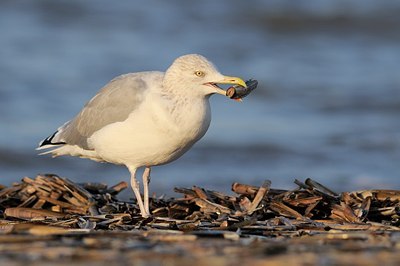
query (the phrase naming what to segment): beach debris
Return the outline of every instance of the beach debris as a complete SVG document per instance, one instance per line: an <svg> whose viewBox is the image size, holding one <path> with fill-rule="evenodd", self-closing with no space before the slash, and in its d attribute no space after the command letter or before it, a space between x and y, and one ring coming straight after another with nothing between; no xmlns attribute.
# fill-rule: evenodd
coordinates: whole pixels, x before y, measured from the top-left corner
<svg viewBox="0 0 400 266"><path fill-rule="evenodd" d="M335 261L340 263L349 250L366 252L370 258L372 251L382 261L382 253L389 259L385 262L398 262L399 218L400 190L367 190L337 193L312 179L294 181L297 186L291 190L273 189L269 180L262 181L260 186L236 183L232 185L233 195L195 186L191 188L175 188L179 198L152 197L150 201L151 217L142 218L135 201L124 201L117 198L119 192L128 187L124 181L110 187L101 183L88 183L78 184L55 175L40 175L32 179L27 177L9 187L1 186L0 195L0 253L3 261L9 262L18 259L25 262L58 262L67 258L72 262L80 262L87 266L87 261L114 263L128 254L137 260L142 257L143 265L149 265L149 257L165 262L164 256L174 254L179 258L186 257L185 265L194 258L209 258L211 253L216 260L206 261L206 264L219 264L222 253L225 259L234 258L233 263L247 256L249 264L256 265L253 259L279 254L299 261L298 252L319 254L323 251L335 254ZM365 265L366 259L360 265Z"/></svg>
<svg viewBox="0 0 400 266"><path fill-rule="evenodd" d="M118 200L117 195L129 185L124 181L110 187L100 183L91 183L77 184L68 179L49 174L39 175L33 179L25 177L18 183L0 190L0 232L10 232L9 224L13 226L13 232L17 232L15 225L23 223L32 223L36 225L85 230L89 232L96 230L130 230L144 228L162 230L176 230L186 232L217 230L234 231L241 230L236 235L241 236L248 235L273 236L282 235L291 236L303 230L319 232L329 230L363 230L374 231L381 230L400 231L400 190L368 190L337 193L314 180L308 178L303 182L295 180L297 187L291 190L273 189L269 180L262 182L261 186L233 183L232 190L236 195L231 195L195 186L191 188L175 188L175 192L180 193L181 197L168 199L152 197L150 201L152 216L146 219L142 218L135 202ZM56 232L53 227L48 233ZM237 238L233 234L228 237Z"/></svg>

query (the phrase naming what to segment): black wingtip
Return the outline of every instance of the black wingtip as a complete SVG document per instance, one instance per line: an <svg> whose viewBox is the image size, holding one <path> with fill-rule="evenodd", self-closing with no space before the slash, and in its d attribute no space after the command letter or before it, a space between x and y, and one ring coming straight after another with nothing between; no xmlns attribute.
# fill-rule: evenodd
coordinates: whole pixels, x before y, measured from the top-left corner
<svg viewBox="0 0 400 266"><path fill-rule="evenodd" d="M53 134L42 141L39 146L40 147L48 145L58 145L67 144L64 142L52 142L53 139L58 132L59 131L54 132Z"/></svg>

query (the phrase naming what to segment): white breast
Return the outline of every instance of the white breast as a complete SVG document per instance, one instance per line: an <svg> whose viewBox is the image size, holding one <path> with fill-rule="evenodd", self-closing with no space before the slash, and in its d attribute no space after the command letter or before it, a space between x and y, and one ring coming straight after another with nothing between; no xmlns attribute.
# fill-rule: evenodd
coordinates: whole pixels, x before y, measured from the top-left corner
<svg viewBox="0 0 400 266"><path fill-rule="evenodd" d="M140 108L130 115L128 119L124 121L111 124L96 132L89 140L96 153L106 161L118 164L130 165L138 167L165 164L178 158L183 154L207 132L211 119L211 115L209 102L207 98L186 101L185 99L176 99L172 101L164 99L157 94L150 94L146 100L148 104L142 104Z"/></svg>

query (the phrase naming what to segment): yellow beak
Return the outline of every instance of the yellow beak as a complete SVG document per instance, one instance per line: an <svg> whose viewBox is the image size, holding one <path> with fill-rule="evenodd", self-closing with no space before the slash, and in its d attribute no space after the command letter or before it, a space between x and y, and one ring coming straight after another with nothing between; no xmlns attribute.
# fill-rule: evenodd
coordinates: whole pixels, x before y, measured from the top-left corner
<svg viewBox="0 0 400 266"><path fill-rule="evenodd" d="M214 83L223 84L233 84L242 86L246 88L247 86L245 82L240 78L238 77L224 76L225 77L221 80Z"/></svg>
<svg viewBox="0 0 400 266"><path fill-rule="evenodd" d="M220 84L231 84L238 85L242 86L246 88L247 86L245 82L240 78L239 77L223 76L225 77L221 80L215 81L211 83ZM221 89L217 91L220 94L224 95L227 93L223 90Z"/></svg>

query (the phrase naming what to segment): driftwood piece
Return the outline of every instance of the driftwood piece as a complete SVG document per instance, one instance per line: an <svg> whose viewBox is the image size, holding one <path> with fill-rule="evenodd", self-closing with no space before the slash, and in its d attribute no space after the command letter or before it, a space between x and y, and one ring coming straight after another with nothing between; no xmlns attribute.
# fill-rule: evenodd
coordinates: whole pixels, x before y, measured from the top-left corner
<svg viewBox="0 0 400 266"><path fill-rule="evenodd" d="M193 190L200 199L212 201L208 196L205 191L204 189L194 186L193 185Z"/></svg>
<svg viewBox="0 0 400 266"><path fill-rule="evenodd" d="M317 182L309 178L308 177L304 183L313 189L314 189L326 195L328 195L332 197L338 197L338 194L334 192L328 188Z"/></svg>
<svg viewBox="0 0 400 266"><path fill-rule="evenodd" d="M258 187L248 185L237 183L233 183L232 186L232 191L233 191L238 194L245 195L253 196L257 193L258 189Z"/></svg>
<svg viewBox="0 0 400 266"><path fill-rule="evenodd" d="M194 200L195 204L200 207L203 212L208 213L230 213L231 211L230 209L224 206L214 203L211 202L205 199L197 198L195 199Z"/></svg>
<svg viewBox="0 0 400 266"><path fill-rule="evenodd" d="M267 180L266 180L259 189L256 194L253 200L253 201L247 210L247 213L250 215L254 212L260 203L261 201L268 192L269 189L271 185L271 181Z"/></svg>
<svg viewBox="0 0 400 266"><path fill-rule="evenodd" d="M26 208L16 207L18 208L7 208L4 212L5 217L10 217L29 220L33 218L62 218L66 216L65 214L62 214L55 212L47 210L40 209Z"/></svg>
<svg viewBox="0 0 400 266"><path fill-rule="evenodd" d="M113 195L115 195L119 193L123 190L127 188L128 187L128 183L124 181L121 182L107 189L107 192Z"/></svg>
<svg viewBox="0 0 400 266"><path fill-rule="evenodd" d="M272 202L271 204L270 202L269 208L274 211L280 215L293 218L300 219L304 219L304 218L300 213L289 207L281 202Z"/></svg>

